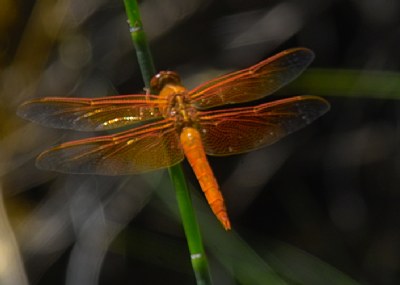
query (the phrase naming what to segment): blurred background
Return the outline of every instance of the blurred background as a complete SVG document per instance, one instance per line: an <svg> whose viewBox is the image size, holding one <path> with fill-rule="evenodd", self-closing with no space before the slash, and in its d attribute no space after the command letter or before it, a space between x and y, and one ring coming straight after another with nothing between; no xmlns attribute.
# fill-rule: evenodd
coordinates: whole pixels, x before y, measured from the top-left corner
<svg viewBox="0 0 400 285"><path fill-rule="evenodd" d="M216 284L400 284L400 222L399 218L400 186L400 104L398 100L400 93L400 2L396 0L285 0L225 0L140 0L143 23L147 32L157 69L178 71L188 89L223 73L252 65L286 48L302 46L312 49L317 57L308 71L296 81L266 100L293 95L310 94L324 96L331 104L331 111L306 128L267 148L244 155L209 159L221 186L233 224L234 232L225 233L210 214L192 171L185 161L183 165L190 183ZM185 240L176 209L175 198L167 175L162 171L134 177L110 177L59 174L35 169L34 160L41 151L60 142L95 135L48 129L22 120L15 115L17 106L25 100L47 96L101 97L109 95L143 93L143 84L130 36L122 1L86 0L0 0L0 247L0 284L151 284L166 281L177 284L195 284Z"/></svg>

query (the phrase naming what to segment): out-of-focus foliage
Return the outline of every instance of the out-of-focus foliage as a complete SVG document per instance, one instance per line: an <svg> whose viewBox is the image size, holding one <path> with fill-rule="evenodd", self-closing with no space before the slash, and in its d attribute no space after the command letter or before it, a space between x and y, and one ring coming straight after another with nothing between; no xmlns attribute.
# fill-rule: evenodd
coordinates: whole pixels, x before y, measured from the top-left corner
<svg viewBox="0 0 400 285"><path fill-rule="evenodd" d="M178 71L189 88L226 71L246 67L288 47L305 46L315 51L316 59L308 73L280 93L286 95L313 94L327 97L333 106L330 113L302 131L271 147L241 156L209 159L222 187L235 230L243 237L214 230L213 219L200 218L216 284L255 284L254 278L272 278L277 282L292 284L319 284L325 278L335 284L354 284L351 278L361 283L391 285L400 283L400 229L397 211L400 200L399 181L400 162L399 136L400 2L395 0L329 1L262 0L234 1L202 0L147 0L141 2L142 19L151 44L157 69ZM171 283L192 285L194 281L180 223L174 218L174 194L161 172L139 177L107 177L64 175L41 171L34 167L34 156L51 145L75 138L94 135L46 129L23 121L15 116L16 107L22 102L35 97L54 96L98 97L116 94L141 93L143 87L129 33L122 1L79 0L0 0L0 186L2 197L0 211L0 284L26 284L26 277L32 284L153 284L167 280ZM189 167L185 169L196 193L198 186ZM198 209L201 217L210 211L199 204ZM151 195L156 188L158 195Z"/></svg>

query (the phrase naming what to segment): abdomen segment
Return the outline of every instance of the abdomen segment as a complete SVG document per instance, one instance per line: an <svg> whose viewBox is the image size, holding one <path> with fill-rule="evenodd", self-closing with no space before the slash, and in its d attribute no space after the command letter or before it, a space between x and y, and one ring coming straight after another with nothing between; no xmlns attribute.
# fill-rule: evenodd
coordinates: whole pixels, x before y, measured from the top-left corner
<svg viewBox="0 0 400 285"><path fill-rule="evenodd" d="M182 131L180 137L181 142L185 155L189 162L196 176L210 206L212 210L227 231L231 228L223 197L206 156L199 132L195 128L189 127L185 127Z"/></svg>

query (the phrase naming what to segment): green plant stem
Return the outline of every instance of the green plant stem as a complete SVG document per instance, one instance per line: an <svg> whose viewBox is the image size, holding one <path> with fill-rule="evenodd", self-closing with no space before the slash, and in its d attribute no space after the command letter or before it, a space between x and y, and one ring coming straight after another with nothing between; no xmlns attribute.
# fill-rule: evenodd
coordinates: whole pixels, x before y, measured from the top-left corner
<svg viewBox="0 0 400 285"><path fill-rule="evenodd" d="M176 196L181 217L191 256L192 267L196 276L197 284L212 284L211 277L209 271L208 264L199 228L193 207L192 201L190 195L182 169L180 164L178 164L169 168L169 174L170 176L176 191Z"/></svg>
<svg viewBox="0 0 400 285"><path fill-rule="evenodd" d="M136 52L136 54L141 71L141 72L146 88L150 88L150 81L152 77L156 74L156 70L151 54L146 35L144 31L141 19L140 14L139 8L136 0L124 0L125 8L128 19L129 27L132 39Z"/></svg>
<svg viewBox="0 0 400 285"><path fill-rule="evenodd" d="M169 173L176 192L176 196L189 249L191 256L191 260L197 283L203 285L212 284L207 260L199 228L193 207L191 198L181 166L179 164L169 168ZM136 0L124 0L125 7L129 22L131 35L136 51L140 68L142 72L143 79L147 88L150 88L149 83L151 79L155 74L155 68L142 24L139 9Z"/></svg>

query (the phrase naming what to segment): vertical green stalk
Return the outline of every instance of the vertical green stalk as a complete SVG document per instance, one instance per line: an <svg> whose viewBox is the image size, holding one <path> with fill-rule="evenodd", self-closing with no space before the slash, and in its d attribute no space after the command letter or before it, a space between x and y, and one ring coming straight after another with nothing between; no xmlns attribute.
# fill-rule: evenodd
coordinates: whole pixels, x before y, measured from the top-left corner
<svg viewBox="0 0 400 285"><path fill-rule="evenodd" d="M169 174L175 189L177 200L188 245L191 256L191 260L197 283L203 285L212 284L207 260L199 228L193 207L190 195L181 166L179 164L169 168ZM155 69L154 65L141 20L138 6L136 0L124 0L125 7L129 22L131 35L136 51L144 82L146 87L150 88L149 83L151 79L155 74Z"/></svg>
<svg viewBox="0 0 400 285"><path fill-rule="evenodd" d="M125 8L128 19L129 27L132 39L136 52L136 54L141 71L141 72L146 88L150 88L150 80L156 73L155 67L147 40L146 35L144 31L141 19L140 14L139 8L136 0L124 0Z"/></svg>

